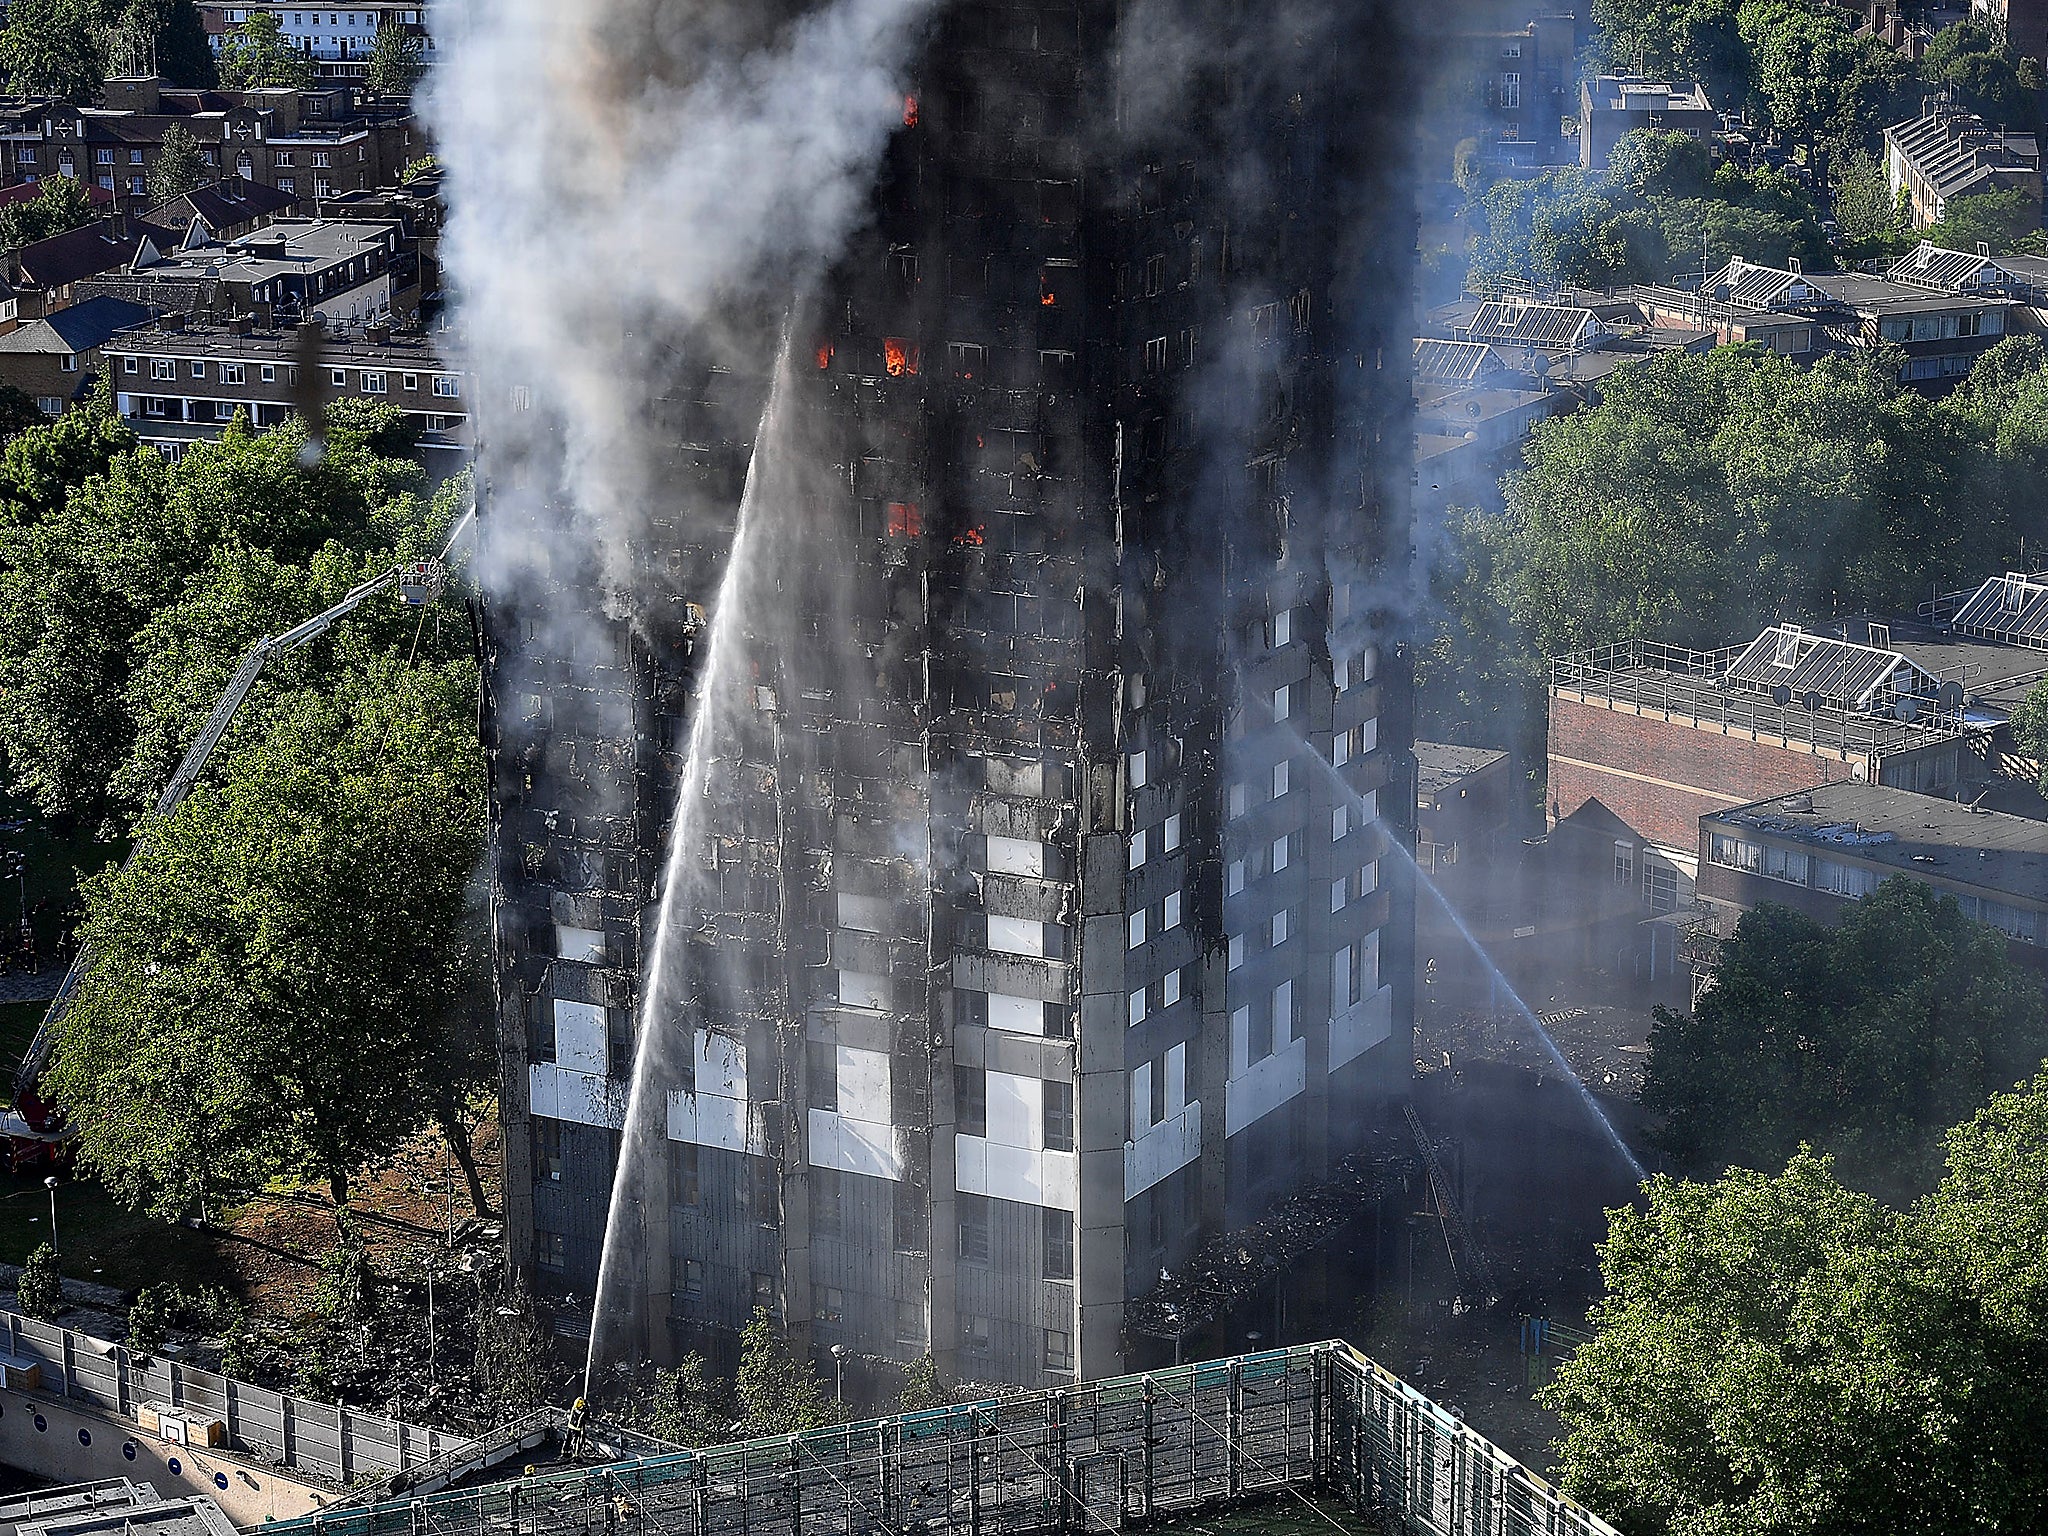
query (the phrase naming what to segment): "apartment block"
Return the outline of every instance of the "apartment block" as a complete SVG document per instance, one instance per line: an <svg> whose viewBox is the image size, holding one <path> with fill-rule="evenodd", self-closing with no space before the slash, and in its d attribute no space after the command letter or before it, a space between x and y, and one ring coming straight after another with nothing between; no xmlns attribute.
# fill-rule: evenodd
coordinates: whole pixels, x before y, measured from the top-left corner
<svg viewBox="0 0 2048 1536"><path fill-rule="evenodd" d="M1412 843L1414 781L1408 652L1386 610L1408 562L1410 263L1398 113L1358 108L1341 61L1404 47L1400 7L1359 7L1334 36L1243 20L1230 59L1162 103L1115 4L953 5L921 56L860 237L797 314L779 412L815 462L797 471L807 537L741 621L749 705L683 866L707 897L677 939L694 981L651 1018L641 989L687 724L705 704L713 606L776 348L695 343L649 420L672 447L635 559L664 595L633 618L584 539L550 539L542 588L498 601L489 615L498 967L510 1242L573 1328L595 1288L639 1028L663 1030L663 1168L628 1213L637 1344L656 1359L695 1349L723 1361L757 1305L808 1346L902 1362L930 1352L948 1378L1041 1385L1114 1371L1127 1359L1123 1308L1208 1238L1248 1224L1360 1145L1407 1083L1413 910L1396 843ZM537 541L486 502L484 540Z"/></svg>

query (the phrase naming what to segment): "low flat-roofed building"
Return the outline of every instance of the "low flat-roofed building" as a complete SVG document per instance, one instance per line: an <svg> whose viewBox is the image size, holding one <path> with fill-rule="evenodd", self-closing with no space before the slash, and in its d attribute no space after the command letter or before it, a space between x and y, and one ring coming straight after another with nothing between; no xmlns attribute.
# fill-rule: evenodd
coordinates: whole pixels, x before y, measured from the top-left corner
<svg viewBox="0 0 2048 1536"><path fill-rule="evenodd" d="M1657 81L1637 76L1601 75L1582 81L1580 91L1580 163L1587 170L1605 170L1614 145L1628 133L1638 129L1679 132L1709 143L1721 123L1703 87L1697 83Z"/></svg>
<svg viewBox="0 0 2048 1536"><path fill-rule="evenodd" d="M2048 930L2048 822L1972 807L1867 782L1841 781L1701 816L1699 825L1698 894L1718 934L1732 933L1733 917L1764 901L1776 902L1832 923L1848 902L1869 894L1890 877L1903 876L1958 900L1966 915L2005 934L2016 952L2038 967Z"/></svg>
<svg viewBox="0 0 2048 1536"><path fill-rule="evenodd" d="M395 320L402 325L417 317L418 263L407 259L398 223L324 219L283 219L223 244L163 252L153 246L123 271L103 273L78 285L79 294L105 294L145 305L159 312L223 318L238 314L254 314L261 321L315 317L336 326Z"/></svg>
<svg viewBox="0 0 2048 1536"><path fill-rule="evenodd" d="M1515 787L1511 755L1504 750L1419 740L1415 746L1418 794L1418 860L1432 872L1484 863L1497 853L1509 834L1515 805Z"/></svg>
<svg viewBox="0 0 2048 1536"><path fill-rule="evenodd" d="M276 426L296 411L304 393L299 376L304 354L299 327L262 330L247 319L224 323L161 321L123 332L103 349L103 360L115 387L118 411L141 438L174 458L190 442L214 438L241 412L259 429ZM471 445L469 377L441 356L430 338L369 327L350 336L323 335L318 353L329 398L360 398L396 405L419 425L421 459L435 472L450 472L466 459Z"/></svg>

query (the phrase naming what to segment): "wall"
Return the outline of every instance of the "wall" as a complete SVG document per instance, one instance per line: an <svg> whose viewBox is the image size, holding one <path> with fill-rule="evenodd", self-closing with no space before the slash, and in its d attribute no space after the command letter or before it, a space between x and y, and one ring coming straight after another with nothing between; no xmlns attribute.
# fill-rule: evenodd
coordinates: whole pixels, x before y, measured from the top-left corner
<svg viewBox="0 0 2048 1536"><path fill-rule="evenodd" d="M311 1514L340 1494L336 1487L298 1480L263 1463L214 1451L195 1452L141 1432L131 1421L78 1404L56 1401L39 1393L0 1392L0 1464L59 1485L121 1476L141 1479L167 1495L194 1494L209 1496L236 1525L244 1527Z"/></svg>
<svg viewBox="0 0 2048 1536"><path fill-rule="evenodd" d="M1863 776L1858 764L1798 747L1786 747L1719 730L1552 696L1550 709L1549 786L1553 821L1569 818L1596 799L1648 843L1689 852L1697 846L1699 816L1769 798Z"/></svg>

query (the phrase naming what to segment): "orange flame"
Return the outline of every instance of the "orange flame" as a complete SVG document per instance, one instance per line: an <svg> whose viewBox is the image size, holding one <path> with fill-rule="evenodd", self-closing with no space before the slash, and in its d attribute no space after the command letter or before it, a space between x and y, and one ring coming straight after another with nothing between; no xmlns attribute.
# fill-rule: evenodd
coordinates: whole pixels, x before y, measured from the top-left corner
<svg viewBox="0 0 2048 1536"><path fill-rule="evenodd" d="M1042 294L1041 303L1043 307L1053 307L1057 305L1057 297L1052 291L1046 291Z"/></svg>
<svg viewBox="0 0 2048 1536"><path fill-rule="evenodd" d="M955 535L954 544L960 547L983 547L986 543L984 532L980 526L969 526Z"/></svg>
<svg viewBox="0 0 2048 1536"><path fill-rule="evenodd" d="M918 375L921 364L921 348L903 338L885 338L884 347L886 371L890 377L898 378Z"/></svg>
<svg viewBox="0 0 2048 1536"><path fill-rule="evenodd" d="M887 510L887 536L894 538L914 538L921 534L921 512L918 504L906 503L889 503Z"/></svg>
<svg viewBox="0 0 2048 1536"><path fill-rule="evenodd" d="M906 96L904 104L903 123L905 127L918 127L920 120L920 111L918 98L914 95Z"/></svg>
<svg viewBox="0 0 2048 1536"><path fill-rule="evenodd" d="M829 369L835 354L833 346L827 342L818 346L816 352L817 367L822 371Z"/></svg>

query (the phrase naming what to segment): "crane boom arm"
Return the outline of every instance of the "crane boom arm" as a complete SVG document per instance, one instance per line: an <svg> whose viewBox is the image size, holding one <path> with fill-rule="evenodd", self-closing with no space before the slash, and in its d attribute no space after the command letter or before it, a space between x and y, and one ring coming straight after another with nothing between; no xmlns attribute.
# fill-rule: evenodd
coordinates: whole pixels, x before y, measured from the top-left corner
<svg viewBox="0 0 2048 1536"><path fill-rule="evenodd" d="M157 801L153 821L160 821L174 812L191 791L271 657L311 642L374 596L398 585L415 571L409 566L394 566L353 589L332 607L285 632L257 641L246 654ZM81 941L15 1076L14 1095L17 1104L40 1077L55 1040L54 1028L92 964L90 946ZM147 827L136 838L122 866L127 867L148 843Z"/></svg>

